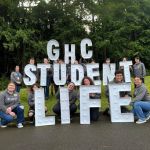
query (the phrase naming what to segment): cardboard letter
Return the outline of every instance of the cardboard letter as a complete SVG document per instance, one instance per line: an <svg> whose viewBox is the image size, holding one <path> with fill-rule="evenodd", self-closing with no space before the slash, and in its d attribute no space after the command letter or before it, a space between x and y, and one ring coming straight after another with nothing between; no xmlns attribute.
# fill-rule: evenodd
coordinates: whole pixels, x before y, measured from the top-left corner
<svg viewBox="0 0 150 150"><path fill-rule="evenodd" d="M109 84L109 90L110 106L111 118L111 122L134 122L134 118L133 113L121 113L121 107L119 106L128 106L131 101L131 97L120 97L120 92L123 91L131 91L131 87L130 83L123 83L121 84Z"/></svg>

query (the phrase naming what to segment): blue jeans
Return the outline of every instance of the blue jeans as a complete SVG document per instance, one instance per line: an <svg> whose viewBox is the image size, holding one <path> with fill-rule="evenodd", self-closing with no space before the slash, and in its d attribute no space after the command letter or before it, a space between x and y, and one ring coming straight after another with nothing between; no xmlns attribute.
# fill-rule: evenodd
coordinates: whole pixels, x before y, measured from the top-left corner
<svg viewBox="0 0 150 150"><path fill-rule="evenodd" d="M16 92L18 92L19 94L21 87L21 85L16 85Z"/></svg>
<svg viewBox="0 0 150 150"><path fill-rule="evenodd" d="M144 120L145 120L147 116L150 112L150 102L146 101L136 101L138 102L134 102L133 107L133 111L134 113L139 119Z"/></svg>
<svg viewBox="0 0 150 150"><path fill-rule="evenodd" d="M44 85L44 89L45 97L47 100L49 97L49 88L51 83L50 78L47 78L47 82L45 87Z"/></svg>
<svg viewBox="0 0 150 150"><path fill-rule="evenodd" d="M23 123L24 121L24 109L20 108L20 105L19 105L13 109L12 112L14 112L16 114L17 118L17 125L19 123ZM6 125L14 120L14 118L12 116L1 111L0 112L1 124L4 125Z"/></svg>

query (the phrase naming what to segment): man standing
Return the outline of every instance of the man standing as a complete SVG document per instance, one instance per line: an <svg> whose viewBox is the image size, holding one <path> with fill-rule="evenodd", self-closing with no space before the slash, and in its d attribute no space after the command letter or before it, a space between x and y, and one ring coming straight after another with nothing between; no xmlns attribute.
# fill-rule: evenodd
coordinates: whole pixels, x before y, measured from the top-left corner
<svg viewBox="0 0 150 150"><path fill-rule="evenodd" d="M22 81L22 74L20 72L20 67L18 66L16 66L15 69L16 70L11 73L11 77L10 77L12 82L16 85L16 92L18 92L19 94L20 90Z"/></svg>
<svg viewBox="0 0 150 150"><path fill-rule="evenodd" d="M134 77L140 77L141 78L143 83L144 83L144 76L146 76L146 71L144 63L141 62L139 57L135 57L135 64L133 65L133 69Z"/></svg>

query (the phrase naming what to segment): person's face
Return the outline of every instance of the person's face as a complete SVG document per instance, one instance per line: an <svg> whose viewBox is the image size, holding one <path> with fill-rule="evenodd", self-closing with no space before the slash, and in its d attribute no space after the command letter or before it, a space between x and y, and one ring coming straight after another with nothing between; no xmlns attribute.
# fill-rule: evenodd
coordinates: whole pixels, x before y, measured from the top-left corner
<svg viewBox="0 0 150 150"><path fill-rule="evenodd" d="M59 64L63 64L64 63L63 60L59 60Z"/></svg>
<svg viewBox="0 0 150 150"><path fill-rule="evenodd" d="M138 58L137 60L135 57L135 63L139 63L140 62Z"/></svg>
<svg viewBox="0 0 150 150"><path fill-rule="evenodd" d="M142 80L139 78L137 77L134 79L134 83L136 86L140 86L142 84Z"/></svg>
<svg viewBox="0 0 150 150"><path fill-rule="evenodd" d="M73 90L75 85L73 83L69 83L68 86L68 90L71 91Z"/></svg>
<svg viewBox="0 0 150 150"><path fill-rule="evenodd" d="M127 61L127 59L125 58L123 58L123 61Z"/></svg>
<svg viewBox="0 0 150 150"><path fill-rule="evenodd" d="M120 74L116 74L115 79L117 82L122 82L123 78L123 76L120 72Z"/></svg>
<svg viewBox="0 0 150 150"><path fill-rule="evenodd" d="M34 91L39 88L35 85L33 87L33 91Z"/></svg>
<svg viewBox="0 0 150 150"><path fill-rule="evenodd" d="M20 69L19 66L16 66L15 69L16 72L19 72Z"/></svg>
<svg viewBox="0 0 150 150"><path fill-rule="evenodd" d="M44 58L44 64L48 64L49 62L47 58Z"/></svg>
<svg viewBox="0 0 150 150"><path fill-rule="evenodd" d="M79 61L75 60L74 64L78 64L78 62Z"/></svg>
<svg viewBox="0 0 150 150"><path fill-rule="evenodd" d="M14 92L16 87L15 88L15 84L11 83L9 83L7 89L9 92Z"/></svg>
<svg viewBox="0 0 150 150"><path fill-rule="evenodd" d="M34 59L30 59L30 62L29 63L33 65L35 64L35 60Z"/></svg>
<svg viewBox="0 0 150 150"><path fill-rule="evenodd" d="M90 80L88 79L84 79L84 85L90 85Z"/></svg>
<svg viewBox="0 0 150 150"><path fill-rule="evenodd" d="M106 64L110 64L110 59L107 59L106 62Z"/></svg>

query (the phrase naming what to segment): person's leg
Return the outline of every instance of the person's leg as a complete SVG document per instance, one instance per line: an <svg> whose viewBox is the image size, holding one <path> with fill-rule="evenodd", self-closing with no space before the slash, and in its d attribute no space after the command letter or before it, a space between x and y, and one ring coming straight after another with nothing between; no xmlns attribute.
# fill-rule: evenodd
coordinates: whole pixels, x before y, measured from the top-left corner
<svg viewBox="0 0 150 150"><path fill-rule="evenodd" d="M1 125L7 125L9 123L13 121L13 117L12 116L5 113L1 111L0 111Z"/></svg>
<svg viewBox="0 0 150 150"><path fill-rule="evenodd" d="M19 94L21 86L16 84L16 92L18 92Z"/></svg>
<svg viewBox="0 0 150 150"><path fill-rule="evenodd" d="M97 121L99 118L99 108L90 108L90 117L91 121Z"/></svg>
<svg viewBox="0 0 150 150"><path fill-rule="evenodd" d="M57 114L58 115L60 115L61 111L60 108L60 103L56 103L58 104L55 104L53 108L53 112Z"/></svg>
<svg viewBox="0 0 150 150"><path fill-rule="evenodd" d="M15 113L17 117L17 124L25 122L24 121L24 109L20 107L22 106L18 105L17 107L12 110L14 113L15 111Z"/></svg>
<svg viewBox="0 0 150 150"><path fill-rule="evenodd" d="M76 104L71 104L70 107L70 115L72 115L76 112L77 108Z"/></svg>
<svg viewBox="0 0 150 150"><path fill-rule="evenodd" d="M48 99L49 97L49 92L50 80L51 79L47 78L47 81L45 89L45 98Z"/></svg>
<svg viewBox="0 0 150 150"><path fill-rule="evenodd" d="M137 115L139 119L144 120L146 119L146 115L145 115L147 111L147 114L150 110L150 102L142 101L137 101L139 102L135 102L133 106L134 111L136 115Z"/></svg>

